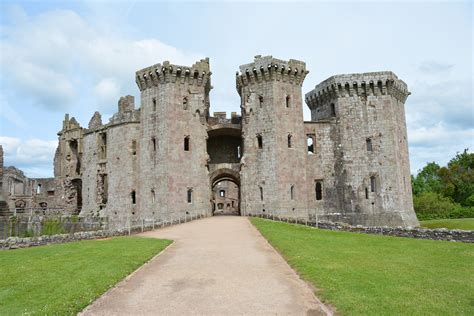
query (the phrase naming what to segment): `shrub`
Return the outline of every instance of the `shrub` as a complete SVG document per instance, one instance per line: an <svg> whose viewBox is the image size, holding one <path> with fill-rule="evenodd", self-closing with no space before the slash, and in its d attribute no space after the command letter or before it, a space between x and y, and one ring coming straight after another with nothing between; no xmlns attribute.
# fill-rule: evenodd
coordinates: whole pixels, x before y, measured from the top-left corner
<svg viewBox="0 0 474 316"><path fill-rule="evenodd" d="M422 220L426 219L447 218L452 211L461 205L452 202L452 200L434 192L425 192L414 197L414 207L418 218Z"/></svg>

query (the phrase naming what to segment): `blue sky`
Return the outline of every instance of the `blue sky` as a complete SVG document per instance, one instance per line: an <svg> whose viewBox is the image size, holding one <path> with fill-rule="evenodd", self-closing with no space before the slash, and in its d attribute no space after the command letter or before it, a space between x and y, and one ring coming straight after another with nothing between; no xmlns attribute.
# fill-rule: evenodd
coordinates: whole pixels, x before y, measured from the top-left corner
<svg viewBox="0 0 474 316"><path fill-rule="evenodd" d="M134 72L143 67L166 60L179 64L189 65L202 57L210 57L212 73L211 111L239 111L239 99L235 89L235 74L239 65L252 62L254 55L270 55L282 59L299 59L305 61L310 72L303 85L303 94L331 75L343 73L391 70L407 83L412 94L406 102L406 111L412 173L432 160L443 164L466 147L474 149L473 60L473 4L467 1L369 2L354 1L338 2L205 2L95 1L91 2L47 1L7 1L0 1L0 141L5 151L5 164L20 167L29 177L47 177L53 174L53 158L64 113L70 113L85 127L95 110L99 110L106 121L116 110L118 97L128 94L134 95L139 106L139 92L134 81ZM305 109L305 119L310 120L309 111Z"/></svg>

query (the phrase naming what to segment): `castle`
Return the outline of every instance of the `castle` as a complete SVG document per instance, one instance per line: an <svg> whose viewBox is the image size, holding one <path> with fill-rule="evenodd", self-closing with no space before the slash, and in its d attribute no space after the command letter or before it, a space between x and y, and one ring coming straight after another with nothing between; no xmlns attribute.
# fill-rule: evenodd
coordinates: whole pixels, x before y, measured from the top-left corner
<svg viewBox="0 0 474 316"><path fill-rule="evenodd" d="M303 121L302 84L308 72L304 62L296 60L283 61L269 56L256 56L253 63L242 65L236 75L236 87L241 99L241 115L232 112L230 119L222 111L210 115L211 72L208 59L200 60L190 67L171 64L167 61L137 71L135 78L141 94L141 106L136 109L132 95L120 98L117 112L104 124L99 113L95 112L86 129L66 114L54 161L54 179L30 179L26 186L29 193L19 199L3 174L3 190L10 208L27 207L58 207L70 213L105 216L118 227L131 218L160 218L191 213L256 215L265 214L343 222L371 226L419 226L413 210L404 103L409 94L406 84L391 72L336 75L325 80L304 96L311 113L311 122Z"/></svg>

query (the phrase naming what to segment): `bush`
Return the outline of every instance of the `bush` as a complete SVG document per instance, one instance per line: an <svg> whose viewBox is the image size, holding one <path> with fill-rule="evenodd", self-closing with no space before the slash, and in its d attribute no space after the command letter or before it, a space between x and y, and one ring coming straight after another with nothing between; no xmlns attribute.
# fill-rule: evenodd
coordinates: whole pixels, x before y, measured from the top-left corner
<svg viewBox="0 0 474 316"><path fill-rule="evenodd" d="M42 235L51 235L62 234L66 233L64 229L60 220L47 220L43 222Z"/></svg>
<svg viewBox="0 0 474 316"><path fill-rule="evenodd" d="M414 197L414 206L417 217L421 220L456 218L474 218L474 207L464 207L459 204L454 202L449 198L443 196L437 193L431 192L425 192Z"/></svg>

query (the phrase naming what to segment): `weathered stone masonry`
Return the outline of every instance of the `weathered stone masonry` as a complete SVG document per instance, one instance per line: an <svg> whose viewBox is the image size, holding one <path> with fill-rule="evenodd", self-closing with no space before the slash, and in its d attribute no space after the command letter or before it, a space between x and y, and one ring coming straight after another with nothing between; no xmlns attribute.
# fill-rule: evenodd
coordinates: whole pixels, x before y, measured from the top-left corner
<svg viewBox="0 0 474 316"><path fill-rule="evenodd" d="M103 123L99 112L94 114L86 129L67 115L59 134L59 144L55 159L55 202L71 213L80 211L81 215L106 216L113 227L125 227L132 219L153 218L159 221L176 215L224 213L219 204L243 215L258 215L271 214L285 217L327 220L367 226L417 226L418 222L413 211L404 107L404 103L409 94L406 84L391 72L338 75L325 80L304 96L311 111L311 122L303 121L302 85L308 72L304 62L295 60L284 61L268 56L256 56L254 62L242 65L236 75L236 87L241 99L241 117L233 112L231 118L220 112L209 115L211 74L208 58L189 66L174 65L166 61L137 71L135 79L141 94L141 105L136 110L133 96L120 97L117 113L107 123ZM229 190L229 196L220 196L222 190Z"/></svg>

